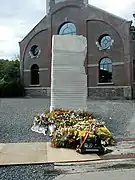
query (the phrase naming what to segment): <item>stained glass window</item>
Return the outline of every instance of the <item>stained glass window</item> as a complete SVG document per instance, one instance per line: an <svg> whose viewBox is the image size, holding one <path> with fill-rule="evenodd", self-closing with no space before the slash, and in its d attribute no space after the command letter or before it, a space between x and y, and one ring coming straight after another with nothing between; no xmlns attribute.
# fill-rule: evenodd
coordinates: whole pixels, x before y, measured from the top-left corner
<svg viewBox="0 0 135 180"><path fill-rule="evenodd" d="M100 46L104 49L106 49L112 45L112 39L109 35L106 35L102 36L102 37L99 41Z"/></svg>
<svg viewBox="0 0 135 180"><path fill-rule="evenodd" d="M61 35L76 35L76 26L72 23L66 23L62 26L61 27L58 34Z"/></svg>

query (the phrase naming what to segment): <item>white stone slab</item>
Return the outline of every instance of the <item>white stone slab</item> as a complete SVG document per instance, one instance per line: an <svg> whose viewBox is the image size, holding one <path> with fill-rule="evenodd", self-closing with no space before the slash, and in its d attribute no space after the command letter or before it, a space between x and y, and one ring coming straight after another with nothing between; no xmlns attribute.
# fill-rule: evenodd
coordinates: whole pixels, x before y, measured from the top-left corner
<svg viewBox="0 0 135 180"><path fill-rule="evenodd" d="M80 71L81 74L85 74L86 75L84 67L78 68L79 67L72 68L74 67L66 67L66 69L64 65L64 67L57 67L56 65L53 71L53 74L57 72L59 72L59 74L62 73L70 73L68 72L72 73L76 74L74 73L79 73Z"/></svg>
<svg viewBox="0 0 135 180"><path fill-rule="evenodd" d="M60 108L76 110L80 109L82 110L86 110L87 104L86 106L87 94L87 78L84 66L85 56L86 58L87 43L86 39L82 36L54 36L52 40L53 40L52 47L52 58L51 79L51 103L50 112L54 109ZM72 41L74 43L71 43L71 39Z"/></svg>
<svg viewBox="0 0 135 180"><path fill-rule="evenodd" d="M79 52L80 53L86 54L87 50L87 42L86 38L82 36L70 35L63 35L65 36L59 35L54 35L52 39L52 52L55 52L57 50L59 52L66 52L66 54L69 52L76 53L76 56ZM82 63L84 60L83 58Z"/></svg>
<svg viewBox="0 0 135 180"><path fill-rule="evenodd" d="M75 83L84 85L82 84L86 83L85 84L87 83L86 74L85 76L82 74L77 73L76 75L75 73L71 74L70 72L68 73L63 74L65 73L59 73L55 74L57 73L53 74L52 72L52 78L51 82L54 83L55 81L59 81L57 82L61 81L65 81L65 84L67 81L67 85L70 81L70 84L75 84Z"/></svg>

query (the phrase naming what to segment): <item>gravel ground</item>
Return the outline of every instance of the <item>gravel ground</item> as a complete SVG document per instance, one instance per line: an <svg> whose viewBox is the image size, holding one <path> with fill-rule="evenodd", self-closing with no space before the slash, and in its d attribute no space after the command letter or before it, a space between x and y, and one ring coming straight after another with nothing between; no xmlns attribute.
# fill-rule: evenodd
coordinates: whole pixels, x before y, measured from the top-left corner
<svg viewBox="0 0 135 180"><path fill-rule="evenodd" d="M38 113L42 113L45 110L49 109L50 104L50 100L48 99L1 99L0 102L0 143L23 142L48 141L44 135L33 132L30 129L33 123L33 116ZM98 117L102 117L104 121L105 121L107 126L114 134L114 136L119 137L135 137L135 130L134 132L135 124L135 102L131 101L92 101L88 100L88 110L92 112Z"/></svg>
<svg viewBox="0 0 135 180"><path fill-rule="evenodd" d="M0 180L52 180L58 175L53 174L47 175L46 168L47 166L51 166L49 165L21 165L17 166L8 166L0 167Z"/></svg>
<svg viewBox="0 0 135 180"><path fill-rule="evenodd" d="M33 116L38 113L42 113L45 110L49 108L49 100L47 99L1 99L0 102L0 142L3 143L9 143L26 142L45 141L47 140L45 136L41 134L35 133L31 131L31 127L33 123Z"/></svg>
<svg viewBox="0 0 135 180"><path fill-rule="evenodd" d="M88 104L88 110L94 113L97 117L101 118L105 121L106 125L112 132L116 138L122 138L127 137L131 138L132 136L134 139L135 135L135 130L134 132L135 126L135 101L90 101L89 99Z"/></svg>
<svg viewBox="0 0 135 180"><path fill-rule="evenodd" d="M0 143L23 142L49 141L44 135L32 132L30 129L33 123L33 116L37 113L41 113L45 110L49 109L50 103L50 99L0 99ZM135 102L131 101L93 101L88 100L88 110L94 113L97 117L101 118L105 121L107 126L113 133L115 137L135 137ZM18 166L0 167L0 179L3 180L28 180L26 179L33 180L40 180L44 179L50 180L54 179L54 176L47 176L44 172L46 166L36 165L38 166Z"/></svg>

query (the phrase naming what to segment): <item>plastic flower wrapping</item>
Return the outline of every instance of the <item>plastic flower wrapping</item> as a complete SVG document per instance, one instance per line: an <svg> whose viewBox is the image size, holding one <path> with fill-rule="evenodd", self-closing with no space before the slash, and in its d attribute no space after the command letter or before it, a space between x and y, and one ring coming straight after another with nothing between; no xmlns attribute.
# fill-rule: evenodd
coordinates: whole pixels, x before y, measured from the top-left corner
<svg viewBox="0 0 135 180"><path fill-rule="evenodd" d="M55 147L74 148L76 148L77 144L81 137L85 137L87 133L89 137L93 137L95 136L94 132L96 132L101 139L102 144L108 146L114 145L115 141L112 134L105 125L105 123L101 121L100 122L95 119L92 113L81 111L74 111L58 109L51 112L46 112L40 115L36 115L34 118L34 126L38 126L38 128L44 127L45 130L50 132L51 142L52 146Z"/></svg>

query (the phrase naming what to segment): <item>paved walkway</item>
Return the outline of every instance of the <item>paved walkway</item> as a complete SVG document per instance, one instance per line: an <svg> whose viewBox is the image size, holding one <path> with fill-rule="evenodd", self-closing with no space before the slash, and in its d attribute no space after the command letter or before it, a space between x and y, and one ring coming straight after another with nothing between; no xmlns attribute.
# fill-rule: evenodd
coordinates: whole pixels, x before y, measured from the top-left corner
<svg viewBox="0 0 135 180"><path fill-rule="evenodd" d="M102 172L92 172L80 174L76 174L62 175L55 178L54 180L70 180L68 179L73 180L89 180L91 179L96 180L100 180L98 179L103 180L128 180L126 179L131 180L135 180L135 169L133 170L123 170L107 172L106 171Z"/></svg>
<svg viewBox="0 0 135 180"><path fill-rule="evenodd" d="M135 158L135 140L134 138L132 139L124 139L117 142L116 146L110 147L108 148L113 151L112 152L100 157L96 154L77 154L75 150L60 148L52 148L50 143L48 142L44 142L24 143L1 143L0 146L0 165L19 164L38 164L45 163L74 162L88 161L95 160L101 160L116 159L131 158Z"/></svg>
<svg viewBox="0 0 135 180"><path fill-rule="evenodd" d="M14 143L0 144L0 165L21 164L34 164L60 162L68 162L79 161L94 160L98 160L100 159L98 155L94 154L90 154L82 155L75 152L77 151L73 150L60 148L61 149L53 148L50 145L50 143L38 143L34 142L36 143Z"/></svg>

